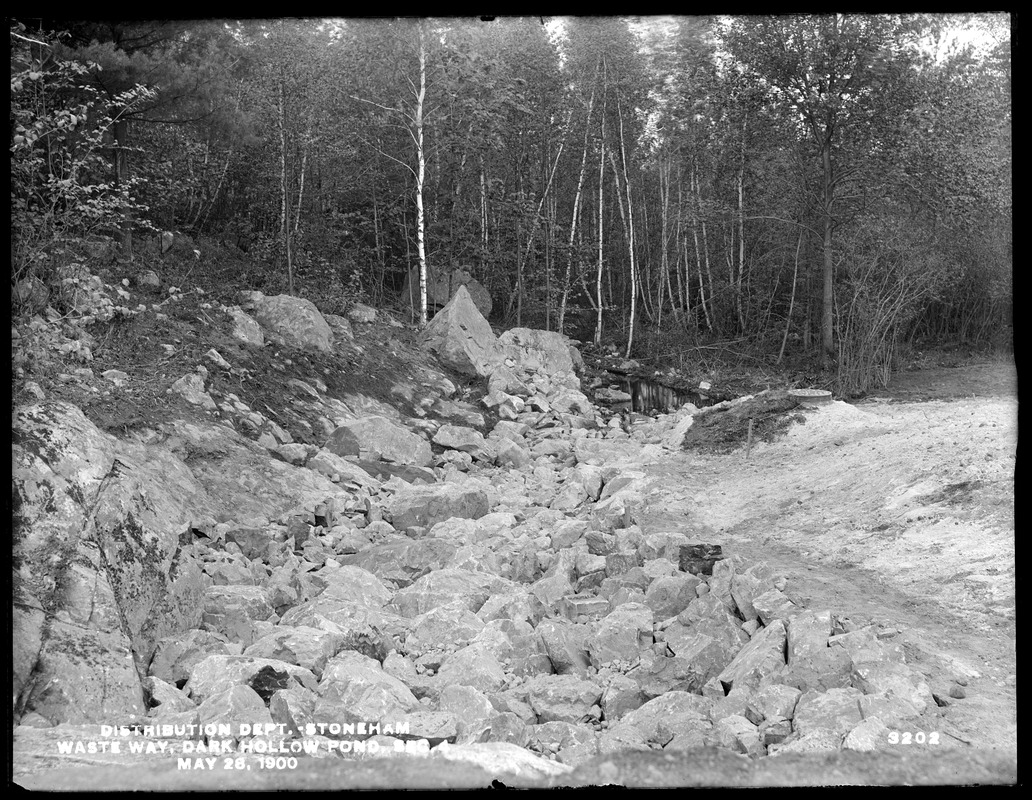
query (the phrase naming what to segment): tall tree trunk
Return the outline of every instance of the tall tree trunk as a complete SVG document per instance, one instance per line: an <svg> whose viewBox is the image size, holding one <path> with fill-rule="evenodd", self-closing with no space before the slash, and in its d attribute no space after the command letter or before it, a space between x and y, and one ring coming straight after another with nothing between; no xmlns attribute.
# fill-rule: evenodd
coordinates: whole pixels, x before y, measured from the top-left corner
<svg viewBox="0 0 1032 800"><path fill-rule="evenodd" d="M786 324L782 342L776 363L780 364L783 358L784 353L790 329L795 298L800 256L804 235L804 230L800 228L793 274L792 289L790 297L790 304L786 320Z"/></svg>
<svg viewBox="0 0 1032 800"><path fill-rule="evenodd" d="M603 120L600 148L598 186L598 205L597 234L598 248L596 282L596 324L594 338L594 344L601 345L603 321L603 301L602 297L603 277L603 205L604 183L605 147L605 136L604 113Z"/></svg>
<svg viewBox="0 0 1032 800"><path fill-rule="evenodd" d="M480 154L480 239L480 255L479 262L481 278L485 277L487 267L489 244L488 224L489 220L489 214L488 195L485 164L483 154Z"/></svg>
<svg viewBox="0 0 1032 800"><path fill-rule="evenodd" d="M586 116L584 142L576 192L572 212L568 243L568 255L559 312L558 331L564 334L565 316L570 286L570 282L574 253L574 242L579 214L581 197L586 169L591 119L595 96L595 83L593 83ZM599 67L597 63L596 70L596 81Z"/></svg>
<svg viewBox="0 0 1032 800"><path fill-rule="evenodd" d="M297 202L293 228L293 235L296 237L299 228L304 192L305 178L308 156L308 145L303 145L302 155Z"/></svg>
<svg viewBox="0 0 1032 800"><path fill-rule="evenodd" d="M628 231L628 245L630 276L630 315L627 344L625 358L630 358L634 339L637 308L637 284L638 280L635 250L635 232L632 195L627 165L626 149L622 116L622 110L618 101L618 125L625 192L627 201Z"/></svg>
<svg viewBox="0 0 1032 800"><path fill-rule="evenodd" d="M112 125L114 150L114 173L116 189L120 189L126 185L129 177L129 121L120 115ZM132 215L128 208L123 208L119 234L122 255L129 260L133 260L132 241Z"/></svg>
<svg viewBox="0 0 1032 800"><path fill-rule="evenodd" d="M372 189L373 211L374 241L378 270L378 279L374 288L374 303L382 302L385 291L385 275L386 271L383 247L383 236L379 213L379 203L374 181Z"/></svg>
<svg viewBox="0 0 1032 800"><path fill-rule="evenodd" d="M743 136L740 162L737 175L738 205L738 265L736 289L736 304L741 334L744 335L746 331L746 322L743 307L743 279L745 271L744 206L744 179L746 122L743 122Z"/></svg>
<svg viewBox="0 0 1032 800"><path fill-rule="evenodd" d="M280 138L281 196L281 234L283 238L288 278L288 294L294 295L294 283L291 244L290 209L288 191L286 126L285 117L284 78L281 71L279 86L278 107L278 118Z"/></svg>
<svg viewBox="0 0 1032 800"><path fill-rule="evenodd" d="M834 280L832 238L833 220L833 174L831 152L831 138L830 133L825 139L822 149L822 158L824 185L823 208L824 225L823 248L823 271L822 340L823 360L826 366L830 366L830 358L834 355L835 349L833 327L834 295Z"/></svg>
<svg viewBox="0 0 1032 800"><path fill-rule="evenodd" d="M428 272L425 243L424 190L426 163L424 148L424 102L426 94L426 49L421 25L418 32L419 38L419 87L415 97L415 106L414 121L417 162L415 194L417 218L416 222L417 252L419 264L419 322L421 326L426 326L428 315L427 279Z"/></svg>
<svg viewBox="0 0 1032 800"><path fill-rule="evenodd" d="M716 317L716 309L714 303L714 294L712 273L710 263L705 219L701 215L702 206L700 185L697 167L694 172L694 185L702 239L702 258L699 262L700 278L700 290L702 286L702 269L704 261L707 283L707 291L703 300L706 311L707 326L710 330L714 330L719 326ZM695 245L698 251L698 240Z"/></svg>

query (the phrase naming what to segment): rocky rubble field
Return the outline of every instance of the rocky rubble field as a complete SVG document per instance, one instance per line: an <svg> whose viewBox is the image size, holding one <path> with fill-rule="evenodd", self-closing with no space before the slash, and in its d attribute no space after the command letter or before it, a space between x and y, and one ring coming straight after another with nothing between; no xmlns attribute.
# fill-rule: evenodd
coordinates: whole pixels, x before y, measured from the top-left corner
<svg viewBox="0 0 1032 800"><path fill-rule="evenodd" d="M479 407L456 398L456 383L436 368L408 392L426 415L412 418L368 397L333 398L313 380L298 395L324 422L311 443L299 442L238 398L207 396L202 372L180 386L201 407L221 408L224 421L178 420L119 439L99 431L72 405L45 401L16 409L14 455L16 509L14 642L15 781L34 788L364 787L583 784L690 785L896 782L1005 782L1013 778L1009 759L937 761L938 726L951 687L934 687L910 663L895 626L859 625L824 607L807 607L790 581L768 564L728 555L687 525L648 526L641 510L668 489L645 466L677 453L699 410L692 408L629 426L605 417L580 390L575 351L559 335L519 328L496 338L462 289L428 329L427 342L445 368L487 381L488 391ZM250 297L264 331L298 347L330 348L342 325L324 328L306 308L303 326L289 303ZM898 737L909 736L914 761L900 768ZM259 333L256 321L237 308L242 337ZM372 318L354 317L355 336Z"/></svg>

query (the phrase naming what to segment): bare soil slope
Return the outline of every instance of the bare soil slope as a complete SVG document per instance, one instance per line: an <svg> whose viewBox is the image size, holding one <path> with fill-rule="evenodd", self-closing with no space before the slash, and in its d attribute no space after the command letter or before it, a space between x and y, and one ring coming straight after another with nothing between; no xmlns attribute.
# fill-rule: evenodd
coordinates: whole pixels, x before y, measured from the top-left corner
<svg viewBox="0 0 1032 800"><path fill-rule="evenodd" d="M855 405L840 402L805 412L806 418L772 443L754 443L747 460L744 446L727 455L688 452L652 468L672 489L652 504L643 521L648 528L688 526L701 541L723 544L725 552L767 562L789 577L789 593L810 608L829 608L861 624L874 622L899 628L910 662L927 674L932 691L951 702L936 722L946 741L961 746L1010 748L1016 746L1015 639L1014 469L1017 439L1016 375L1012 364L985 364L905 374L888 391ZM959 685L966 698L950 700L948 693Z"/></svg>

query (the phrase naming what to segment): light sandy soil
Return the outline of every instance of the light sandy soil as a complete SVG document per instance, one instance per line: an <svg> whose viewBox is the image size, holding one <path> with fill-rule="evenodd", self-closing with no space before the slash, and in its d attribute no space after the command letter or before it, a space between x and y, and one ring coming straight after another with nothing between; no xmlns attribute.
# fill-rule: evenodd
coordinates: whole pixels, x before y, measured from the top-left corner
<svg viewBox="0 0 1032 800"><path fill-rule="evenodd" d="M875 623L899 629L910 663L927 675L932 692L945 697L958 679L966 684L967 698L951 700L936 719L921 723L942 732L944 743L996 748L1016 746L1015 568L1014 473L1017 439L1017 390L1013 364L987 364L904 376L880 396L855 405L839 402L806 412L806 423L794 425L782 439L725 455L703 455L689 451L650 467L663 490L651 496L642 523L646 530L687 529L697 540L722 545L725 552L767 562L789 578L788 594L812 609L830 609L860 624Z"/></svg>

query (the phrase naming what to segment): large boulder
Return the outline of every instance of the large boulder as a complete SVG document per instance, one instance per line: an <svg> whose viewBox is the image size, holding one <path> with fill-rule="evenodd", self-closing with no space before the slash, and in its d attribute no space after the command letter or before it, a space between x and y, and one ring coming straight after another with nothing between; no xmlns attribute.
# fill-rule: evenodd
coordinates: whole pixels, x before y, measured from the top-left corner
<svg viewBox="0 0 1032 800"><path fill-rule="evenodd" d="M399 492L389 501L388 508L394 527L400 531L410 527L422 527L431 528L439 522L456 517L467 519L477 519L490 512L490 501L486 491L475 486L447 483L439 485L415 487L407 491Z"/></svg>
<svg viewBox="0 0 1032 800"><path fill-rule="evenodd" d="M13 457L14 516L12 558L21 586L15 682L22 709L36 711L54 723L96 721L120 713L144 712L138 672L149 662L158 638L199 623L205 581L191 553L179 548L179 535L190 523L181 505L204 494L185 466L166 452L143 453L100 432L76 407L61 403L22 407L15 415Z"/></svg>
<svg viewBox="0 0 1032 800"><path fill-rule="evenodd" d="M502 333L498 338L498 347L503 357L512 358L524 372L544 374L561 384L568 385L573 388L579 388L579 383L574 372L574 364L568 339L560 333L528 328L513 328Z"/></svg>
<svg viewBox="0 0 1032 800"><path fill-rule="evenodd" d="M492 299L487 289L474 278L468 268L463 267L445 268L427 266L427 298L428 308L445 306L455 295L460 286L465 288L479 311L485 318L490 315L492 308ZM415 266L408 274L402 289L401 297L403 304L408 304L414 309L418 309L420 300L419 295L419 269Z"/></svg>
<svg viewBox="0 0 1032 800"><path fill-rule="evenodd" d="M488 377L500 362L497 350L497 340L487 321L478 309L465 286L460 286L447 304L431 321L425 332L425 340L429 349L436 353L441 363L463 374Z"/></svg>
<svg viewBox="0 0 1032 800"><path fill-rule="evenodd" d="M313 349L328 352L332 349L333 333L326 320L311 301L284 295L269 297L259 295L253 302L254 315L263 326L277 334L289 345L300 348Z"/></svg>
<svg viewBox="0 0 1032 800"><path fill-rule="evenodd" d="M372 416L349 421L338 427L329 438L324 448L339 457L358 456L408 465L427 466L432 462L432 451L428 441L405 427L380 416Z"/></svg>

